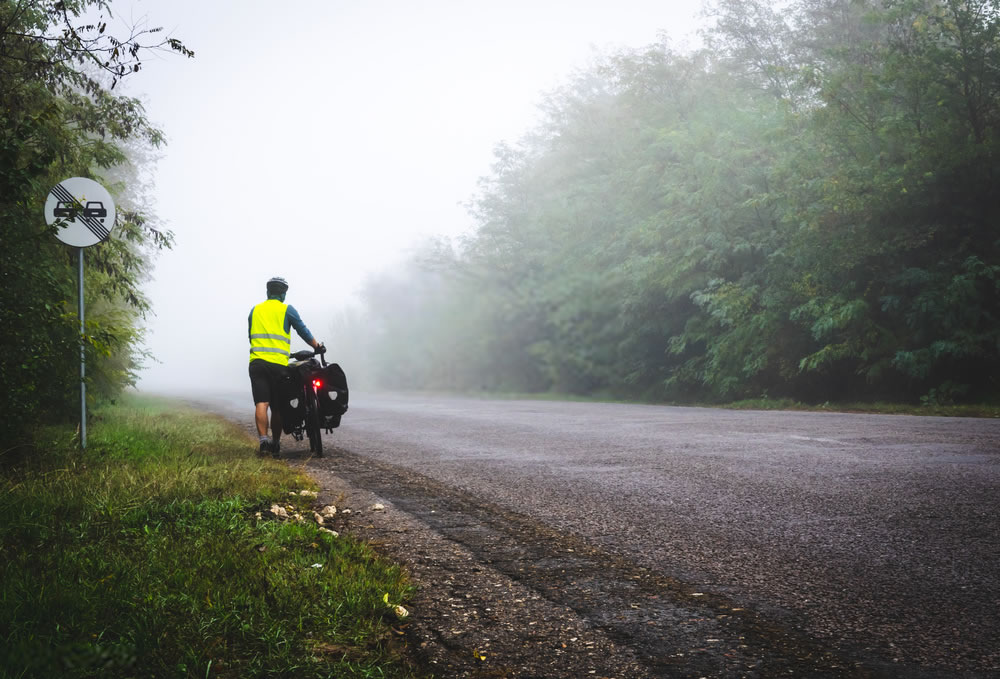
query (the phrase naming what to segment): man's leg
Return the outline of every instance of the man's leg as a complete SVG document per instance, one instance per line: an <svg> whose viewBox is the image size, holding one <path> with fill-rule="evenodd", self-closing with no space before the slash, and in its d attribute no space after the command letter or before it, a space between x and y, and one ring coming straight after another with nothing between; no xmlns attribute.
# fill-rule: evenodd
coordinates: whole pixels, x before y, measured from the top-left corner
<svg viewBox="0 0 1000 679"><path fill-rule="evenodd" d="M270 444L272 454L277 457L280 451L280 439L283 432L283 419L281 411L288 405L289 399L287 392L288 370L287 366L273 363L268 365L268 371L269 385L272 397L270 418L271 430L271 440Z"/></svg>
<svg viewBox="0 0 1000 679"><path fill-rule="evenodd" d="M265 402L259 402L255 404L255 422L259 437L266 438L268 433L268 411L269 403Z"/></svg>
<svg viewBox="0 0 1000 679"><path fill-rule="evenodd" d="M267 430L268 418L267 420L269 403L267 402L259 402L255 404L255 424L258 432L260 443L259 453L264 454L269 452L273 454L275 452L268 439Z"/></svg>
<svg viewBox="0 0 1000 679"><path fill-rule="evenodd" d="M276 454L280 451L280 445L279 443L282 432L282 419L279 410L275 408L271 408L271 422L272 444L272 452Z"/></svg>
<svg viewBox="0 0 1000 679"><path fill-rule="evenodd" d="M249 375L251 383L251 390L255 406L255 426L258 432L260 443L259 454L270 452L270 442L267 435L267 428L268 420L267 413L271 396L271 392L267 370L267 365L265 361L259 359L249 362Z"/></svg>

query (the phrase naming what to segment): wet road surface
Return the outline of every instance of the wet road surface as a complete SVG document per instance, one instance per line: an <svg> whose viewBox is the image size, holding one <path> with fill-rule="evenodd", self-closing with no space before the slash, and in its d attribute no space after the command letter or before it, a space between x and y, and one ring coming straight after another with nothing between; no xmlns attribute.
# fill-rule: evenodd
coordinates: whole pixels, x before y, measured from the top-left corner
<svg viewBox="0 0 1000 679"><path fill-rule="evenodd" d="M311 464L365 486L547 599L565 605L633 650L650 676L812 676L989 677L1000 673L1000 421L954 418L742 411L608 404L490 400L405 395L355 397L340 429L325 437L328 457ZM246 397L235 406L217 406L231 415L246 411Z"/></svg>

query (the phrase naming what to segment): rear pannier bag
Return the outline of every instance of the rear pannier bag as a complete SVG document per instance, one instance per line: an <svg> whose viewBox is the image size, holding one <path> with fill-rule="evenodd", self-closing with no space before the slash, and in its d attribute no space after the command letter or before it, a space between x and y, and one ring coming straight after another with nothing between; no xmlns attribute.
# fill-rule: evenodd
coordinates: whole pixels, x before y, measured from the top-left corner
<svg viewBox="0 0 1000 679"><path fill-rule="evenodd" d="M290 366L286 372L279 386L279 409L282 419L282 428L285 434L291 434L296 424L302 421L305 415L305 404L302 400L304 377L300 371Z"/></svg>
<svg viewBox="0 0 1000 679"><path fill-rule="evenodd" d="M335 428L339 426L342 415L348 410L349 392L345 373L337 363L331 363L323 369L321 377L323 386L318 390L320 412L323 417L325 428Z"/></svg>

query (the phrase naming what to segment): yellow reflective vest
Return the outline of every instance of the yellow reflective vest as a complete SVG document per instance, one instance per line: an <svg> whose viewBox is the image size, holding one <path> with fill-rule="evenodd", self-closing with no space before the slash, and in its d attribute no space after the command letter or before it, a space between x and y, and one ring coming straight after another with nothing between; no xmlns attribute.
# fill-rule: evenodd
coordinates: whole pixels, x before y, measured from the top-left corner
<svg viewBox="0 0 1000 679"><path fill-rule="evenodd" d="M276 299L269 299L254 306L251 313L250 332L250 361L260 359L282 365L288 365L291 343L290 330L285 329L286 310L288 305Z"/></svg>

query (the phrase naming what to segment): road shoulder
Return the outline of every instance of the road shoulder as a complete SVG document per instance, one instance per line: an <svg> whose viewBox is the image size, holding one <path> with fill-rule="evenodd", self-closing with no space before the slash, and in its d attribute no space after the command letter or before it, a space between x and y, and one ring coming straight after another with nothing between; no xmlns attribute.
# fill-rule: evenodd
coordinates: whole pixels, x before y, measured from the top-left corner
<svg viewBox="0 0 1000 679"><path fill-rule="evenodd" d="M306 469L321 487L320 500L352 512L338 514L338 527L371 544L383 556L402 564L409 572L417 591L410 603L411 614L401 628L419 661L438 677L626 677L640 679L650 675L630 649L619 644L570 609L552 602L531 589L485 564L464 546L440 535L423 522L370 491L351 484L335 471L336 464L310 463ZM372 510L377 504L386 509Z"/></svg>

